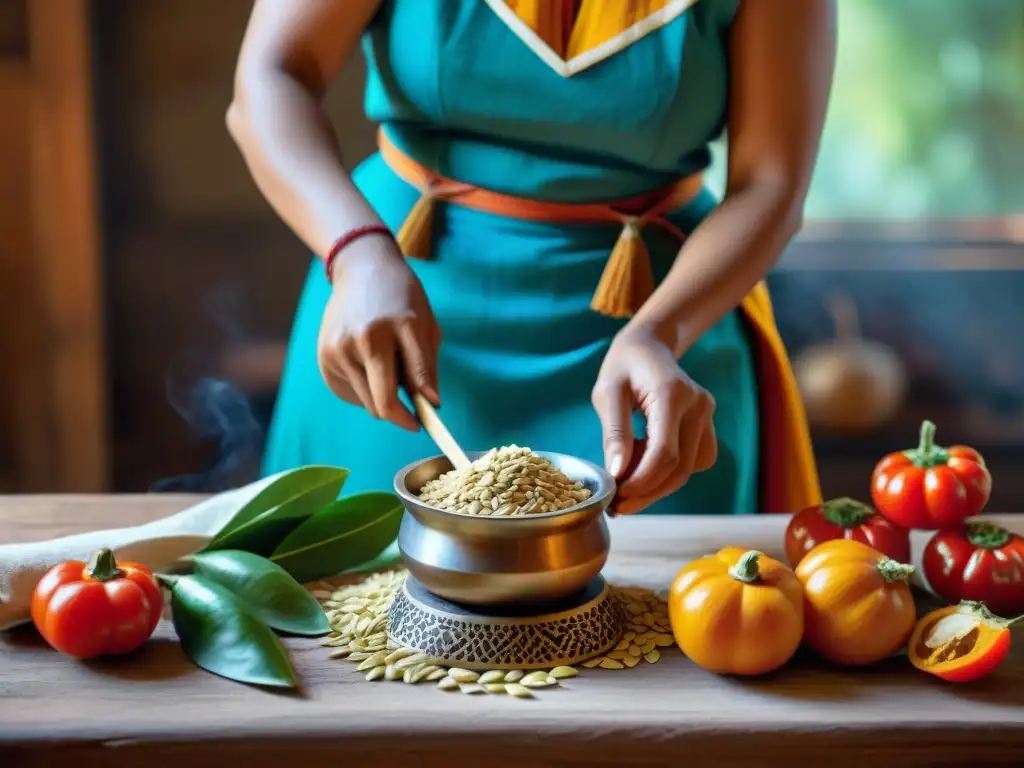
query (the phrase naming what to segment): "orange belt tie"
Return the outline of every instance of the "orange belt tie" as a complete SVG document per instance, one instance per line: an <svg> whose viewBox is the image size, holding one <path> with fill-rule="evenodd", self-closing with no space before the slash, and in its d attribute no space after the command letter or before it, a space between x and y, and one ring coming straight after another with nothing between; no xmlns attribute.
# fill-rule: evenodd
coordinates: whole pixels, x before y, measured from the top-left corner
<svg viewBox="0 0 1024 768"><path fill-rule="evenodd" d="M396 240L403 253L411 258L426 259L430 257L431 225L437 201L453 202L468 208L507 217L539 222L596 223L620 222L623 229L613 248L591 302L593 311L615 318L631 317L654 292L654 279L649 255L640 231L647 224L659 225L683 242L687 236L664 215L692 201L704 187L701 174L689 175L670 187L615 203L573 204L539 201L497 193L442 177L406 155L393 144L381 128L378 135L380 154L385 162L400 178L421 191L421 195L397 233Z"/></svg>

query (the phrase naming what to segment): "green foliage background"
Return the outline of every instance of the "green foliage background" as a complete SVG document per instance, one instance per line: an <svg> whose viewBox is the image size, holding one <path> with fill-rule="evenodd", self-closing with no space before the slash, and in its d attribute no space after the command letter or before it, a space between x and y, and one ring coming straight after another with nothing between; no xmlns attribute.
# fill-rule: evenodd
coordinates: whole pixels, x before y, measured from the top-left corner
<svg viewBox="0 0 1024 768"><path fill-rule="evenodd" d="M905 219L995 216L1024 213L1024 0L839 0L839 47L831 103L818 164L806 211L807 219ZM724 147L715 147L714 179L720 191L724 164Z"/></svg>

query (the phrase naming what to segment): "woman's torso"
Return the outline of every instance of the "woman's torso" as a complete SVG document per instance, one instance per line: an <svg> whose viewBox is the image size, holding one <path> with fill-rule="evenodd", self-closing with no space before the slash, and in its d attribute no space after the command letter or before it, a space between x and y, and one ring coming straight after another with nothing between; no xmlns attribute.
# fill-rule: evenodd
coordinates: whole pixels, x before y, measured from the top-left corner
<svg viewBox="0 0 1024 768"><path fill-rule="evenodd" d="M657 2L668 21L621 50L566 78L517 37L485 0L386 0L363 39L368 68L366 112L406 154L443 176L515 196L568 202L613 201L665 186L707 166L708 144L722 129L726 102L726 36L737 0L702 0L682 11L684 3ZM469 450L516 443L602 461L600 426L588 399L604 354L622 322L592 312L590 301L620 227L513 220L447 204L434 215L432 260L412 262L445 334L439 361L444 420ZM330 288L314 265L298 315L268 451L267 472L314 461L350 467L349 490L387 487L396 468L436 451L424 434L407 435L334 398L322 383L315 362L316 327ZM681 362L685 370L719 400L716 422L721 457L715 469L694 478L682 492L656 506L660 512L723 513L755 510L757 461L756 383L746 328L734 312L703 337ZM357 169L353 179L390 228L397 231L419 195L374 155ZM653 226L645 235L657 279L663 278L679 249L679 240ZM691 230L716 204L707 191L672 216L681 229ZM604 0L601 13L646 5L624 0ZM594 13L594 0L584 0L583 13Z"/></svg>
<svg viewBox="0 0 1024 768"><path fill-rule="evenodd" d="M519 21L501 0L386 0L363 39L368 72L365 106L369 119L389 126L389 135L405 152L442 175L488 189L529 198L575 202L619 200L670 184L708 166L708 144L723 130L727 97L727 34L738 0L674 0L583 0L578 23L587 23L586 14L625 15L636 21L624 34L641 34L643 25L669 20L631 43L611 46L620 49L566 77L541 58L545 45L528 29L521 29L522 40L509 25ZM554 7L559 0L534 0Z"/></svg>

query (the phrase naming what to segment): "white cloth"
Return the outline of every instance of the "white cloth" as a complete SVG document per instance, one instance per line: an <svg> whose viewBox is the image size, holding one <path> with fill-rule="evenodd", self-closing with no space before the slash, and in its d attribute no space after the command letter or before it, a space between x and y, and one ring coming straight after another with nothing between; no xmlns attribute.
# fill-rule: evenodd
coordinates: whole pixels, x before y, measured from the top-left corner
<svg viewBox="0 0 1024 768"><path fill-rule="evenodd" d="M0 631L30 620L31 597L37 583L53 565L69 560L87 560L98 548L111 548L119 558L139 562L153 569L166 567L180 558L200 550L216 535L238 510L279 475L275 475L236 489L219 494L177 514L139 526L84 533L42 542L0 545Z"/></svg>

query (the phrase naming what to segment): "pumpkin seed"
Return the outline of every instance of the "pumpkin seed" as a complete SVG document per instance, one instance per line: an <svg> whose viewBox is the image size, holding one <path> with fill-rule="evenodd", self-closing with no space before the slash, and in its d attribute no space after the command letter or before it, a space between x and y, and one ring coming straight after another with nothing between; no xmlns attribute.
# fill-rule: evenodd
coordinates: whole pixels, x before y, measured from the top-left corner
<svg viewBox="0 0 1024 768"><path fill-rule="evenodd" d="M514 682L510 683L506 683L504 687L506 692L512 696L519 698L532 698L533 695L529 688L517 683Z"/></svg>
<svg viewBox="0 0 1024 768"><path fill-rule="evenodd" d="M571 480L549 462L528 449L512 445L495 449L477 459L468 467L450 471L427 483L420 491L419 498L425 503L434 507L464 514L502 516L520 516L568 508L590 497L591 491L578 482Z"/></svg>
<svg viewBox="0 0 1024 768"><path fill-rule="evenodd" d="M361 672L370 669L379 665L384 665L384 654L379 652L372 655L368 658L364 660L357 666L356 670Z"/></svg>
<svg viewBox="0 0 1024 768"><path fill-rule="evenodd" d="M660 633L653 638L657 647L669 647L675 644L674 636L668 634Z"/></svg>
<svg viewBox="0 0 1024 768"><path fill-rule="evenodd" d="M459 684L460 691L468 695L476 695L485 693L485 690L483 686L477 683L465 683L463 684Z"/></svg>
<svg viewBox="0 0 1024 768"><path fill-rule="evenodd" d="M567 666L558 666L551 670L550 676L556 679L564 679L576 677L579 673L575 668Z"/></svg>
<svg viewBox="0 0 1024 768"><path fill-rule="evenodd" d="M498 670L492 670L483 673L478 680L479 683L486 686L487 684L503 682L505 677L504 671Z"/></svg>
<svg viewBox="0 0 1024 768"><path fill-rule="evenodd" d="M414 650L406 648L400 648L391 652L385 659L386 663L391 664L416 653Z"/></svg>
<svg viewBox="0 0 1024 768"><path fill-rule="evenodd" d="M458 683L469 683L478 682L480 675L476 672L461 668L450 668L447 674Z"/></svg>
<svg viewBox="0 0 1024 768"><path fill-rule="evenodd" d="M658 662L661 655L659 651L655 649L646 654L644 657L647 662L652 664Z"/></svg>
<svg viewBox="0 0 1024 768"><path fill-rule="evenodd" d="M374 681L382 679L384 677L386 668L385 666L374 666L369 671L366 676L367 681Z"/></svg>
<svg viewBox="0 0 1024 768"><path fill-rule="evenodd" d="M623 665L628 668L632 668L636 666L640 661L640 656L629 655L622 660Z"/></svg>
<svg viewBox="0 0 1024 768"><path fill-rule="evenodd" d="M426 680L430 674L441 669L435 665L422 665L422 666L411 669L410 679L405 681L414 684Z"/></svg>
<svg viewBox="0 0 1024 768"><path fill-rule="evenodd" d="M605 669L621 669L625 666L620 662L616 660L610 658L606 658L601 660L598 666Z"/></svg>
<svg viewBox="0 0 1024 768"><path fill-rule="evenodd" d="M457 681L450 677L446 676L439 679L437 687L443 691L454 691L459 690L459 685Z"/></svg>
<svg viewBox="0 0 1024 768"><path fill-rule="evenodd" d="M506 685L503 683L494 682L490 683L482 684L482 686L488 693L495 694L502 694L506 692Z"/></svg>
<svg viewBox="0 0 1024 768"><path fill-rule="evenodd" d="M395 662L396 669L404 670L426 662L430 659L426 653L417 652L409 656L407 656Z"/></svg>
<svg viewBox="0 0 1024 768"><path fill-rule="evenodd" d="M525 672L521 670L512 670L505 673L504 679L506 683L514 683L518 682L522 680L525 674Z"/></svg>

